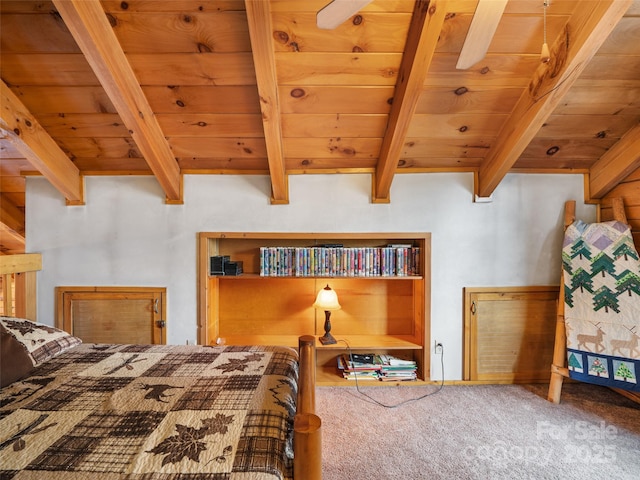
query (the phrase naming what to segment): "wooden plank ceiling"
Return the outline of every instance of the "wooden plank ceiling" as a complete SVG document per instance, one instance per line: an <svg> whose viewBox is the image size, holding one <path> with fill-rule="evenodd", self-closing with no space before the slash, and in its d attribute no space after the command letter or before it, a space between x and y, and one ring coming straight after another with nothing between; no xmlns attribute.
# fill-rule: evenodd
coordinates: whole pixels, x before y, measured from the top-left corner
<svg viewBox="0 0 640 480"><path fill-rule="evenodd" d="M294 174L371 172L373 202L389 202L394 176L419 172L474 172L476 195L490 196L508 172L585 173L589 198L599 199L637 169L640 159L640 0L577 1L552 0L547 10L546 35L551 51L550 63L539 62L544 33L543 0L509 0L485 58L465 71L455 67L478 0L375 0L333 31L316 28L316 13L331 0L3 0L0 4L1 105L0 132L0 252L13 253L24 251L25 175L44 175L70 204L84 203L83 178L88 175L155 175L169 202L181 203L183 174L267 174L272 181L271 203L288 203L288 176Z"/></svg>

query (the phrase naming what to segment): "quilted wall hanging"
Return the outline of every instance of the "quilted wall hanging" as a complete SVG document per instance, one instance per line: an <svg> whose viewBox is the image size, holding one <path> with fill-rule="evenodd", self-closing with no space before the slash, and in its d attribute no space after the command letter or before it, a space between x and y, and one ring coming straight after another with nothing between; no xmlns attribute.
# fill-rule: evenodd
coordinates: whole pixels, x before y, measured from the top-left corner
<svg viewBox="0 0 640 480"><path fill-rule="evenodd" d="M639 256L634 244L629 225L616 221L587 224L577 220L565 230L562 254L563 269L565 322L567 341L567 363L570 378L586 382L640 392L638 377L640 370L640 267Z"/></svg>

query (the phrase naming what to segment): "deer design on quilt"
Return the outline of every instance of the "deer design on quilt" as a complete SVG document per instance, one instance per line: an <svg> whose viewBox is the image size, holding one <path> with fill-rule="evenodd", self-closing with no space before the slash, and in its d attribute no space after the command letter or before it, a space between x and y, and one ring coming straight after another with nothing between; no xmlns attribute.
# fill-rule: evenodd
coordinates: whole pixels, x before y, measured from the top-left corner
<svg viewBox="0 0 640 480"><path fill-rule="evenodd" d="M632 358L636 358L640 357L640 349L638 348L640 337L635 331L636 326L635 325L631 328L624 326L631 333L631 337L629 340L617 339L613 339L609 342L612 349L612 354L615 354L616 350L621 356L625 356L626 350L628 350L628 357Z"/></svg>
<svg viewBox="0 0 640 480"><path fill-rule="evenodd" d="M583 348L587 350L595 353L599 353L604 351L605 347L603 343L604 331L600 327L601 322L597 322L599 323L593 325L598 329L596 335L578 334L576 338L577 338L578 342L578 349ZM593 344L595 350L592 350L586 346L588 344Z"/></svg>

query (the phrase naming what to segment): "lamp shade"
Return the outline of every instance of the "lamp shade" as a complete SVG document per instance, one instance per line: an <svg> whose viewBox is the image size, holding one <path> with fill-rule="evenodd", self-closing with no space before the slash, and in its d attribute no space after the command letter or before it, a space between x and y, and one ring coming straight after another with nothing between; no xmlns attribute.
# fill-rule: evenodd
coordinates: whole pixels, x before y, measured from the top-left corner
<svg viewBox="0 0 640 480"><path fill-rule="evenodd" d="M319 291L315 302L313 306L316 308L324 310L339 310L341 307L338 301L336 292L327 285L327 286Z"/></svg>

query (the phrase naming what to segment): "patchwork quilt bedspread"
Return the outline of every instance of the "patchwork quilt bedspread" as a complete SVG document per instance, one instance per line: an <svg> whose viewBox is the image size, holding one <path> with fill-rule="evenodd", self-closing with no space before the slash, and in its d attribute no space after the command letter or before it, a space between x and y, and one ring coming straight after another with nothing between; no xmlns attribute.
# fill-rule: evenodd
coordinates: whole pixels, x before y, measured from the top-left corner
<svg viewBox="0 0 640 480"><path fill-rule="evenodd" d="M640 391L638 376L640 369L640 263L629 226L616 221L587 224L577 221L566 229L562 253L563 263L565 324L567 336L567 358L570 377L581 381L636 391Z"/></svg>
<svg viewBox="0 0 640 480"><path fill-rule="evenodd" d="M212 479L239 480L283 479L292 477L293 455L292 441L298 370L297 351L283 347L227 347L82 344L42 364L28 377L0 390L0 479L101 480L105 479L186 480Z"/></svg>

